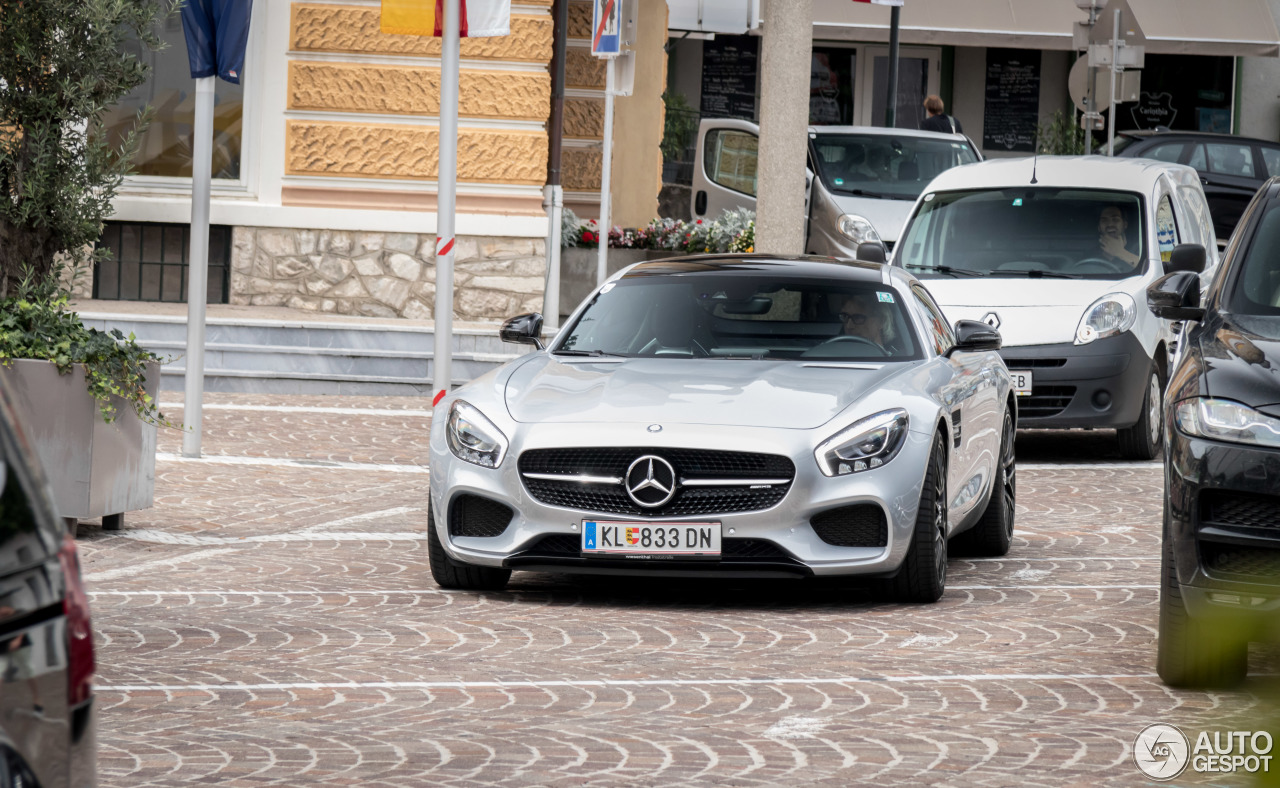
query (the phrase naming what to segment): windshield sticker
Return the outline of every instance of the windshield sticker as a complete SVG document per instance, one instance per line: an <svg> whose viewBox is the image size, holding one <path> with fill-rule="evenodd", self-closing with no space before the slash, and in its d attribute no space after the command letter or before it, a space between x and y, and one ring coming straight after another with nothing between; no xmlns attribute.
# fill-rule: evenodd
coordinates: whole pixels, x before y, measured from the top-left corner
<svg viewBox="0 0 1280 788"><path fill-rule="evenodd" d="M877 292L878 299L880 302L891 303L889 304L895 303L893 295L891 293L883 292Z"/></svg>
<svg viewBox="0 0 1280 788"><path fill-rule="evenodd" d="M834 181L835 185L843 185L844 183L844 179L842 178L835 178Z"/></svg>
<svg viewBox="0 0 1280 788"><path fill-rule="evenodd" d="M1023 204L1023 198L1015 198L1012 203L1012 207L1021 207Z"/></svg>
<svg viewBox="0 0 1280 788"><path fill-rule="evenodd" d="M1173 250L1177 243L1176 225L1171 205L1167 197L1161 200L1158 206L1156 217L1157 238L1162 262L1169 262Z"/></svg>

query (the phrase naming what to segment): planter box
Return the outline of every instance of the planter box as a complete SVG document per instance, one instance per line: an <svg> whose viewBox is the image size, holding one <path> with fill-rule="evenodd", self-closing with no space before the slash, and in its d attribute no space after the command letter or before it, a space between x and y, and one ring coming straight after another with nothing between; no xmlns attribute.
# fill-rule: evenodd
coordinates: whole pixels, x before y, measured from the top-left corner
<svg viewBox="0 0 1280 788"><path fill-rule="evenodd" d="M560 270L560 310L565 318L595 289L597 280L598 248L566 247L561 249ZM606 268L607 276L635 263L683 255L683 252L635 249L609 249Z"/></svg>
<svg viewBox="0 0 1280 788"><path fill-rule="evenodd" d="M0 369L19 414L25 434L34 445L48 478L60 517L77 520L104 517L104 527L118 526L122 513L153 506L156 450L156 426L142 422L128 403L116 398L118 417L110 425L103 420L96 401L87 392L84 370L78 366L68 375L60 375L52 361L18 360ZM160 366L154 363L147 366L146 389L154 398L159 386Z"/></svg>

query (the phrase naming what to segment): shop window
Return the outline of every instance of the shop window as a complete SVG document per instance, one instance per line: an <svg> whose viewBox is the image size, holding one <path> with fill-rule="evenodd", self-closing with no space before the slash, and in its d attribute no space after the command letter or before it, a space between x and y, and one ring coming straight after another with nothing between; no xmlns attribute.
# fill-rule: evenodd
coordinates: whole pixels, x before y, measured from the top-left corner
<svg viewBox="0 0 1280 788"><path fill-rule="evenodd" d="M1245 145L1214 143L1205 144L1209 172L1217 174L1250 178L1254 178L1254 170L1250 146Z"/></svg>
<svg viewBox="0 0 1280 788"><path fill-rule="evenodd" d="M94 271L93 298L105 300L183 302L187 301L189 233L189 225L177 224L106 222L99 246L111 250L111 259L96 263ZM230 226L210 226L206 303L228 303L231 238Z"/></svg>
<svg viewBox="0 0 1280 788"><path fill-rule="evenodd" d="M707 178L722 186L752 196L756 196L756 180L758 156L758 138L753 134L736 130L721 129L708 132L705 138L704 160Z"/></svg>

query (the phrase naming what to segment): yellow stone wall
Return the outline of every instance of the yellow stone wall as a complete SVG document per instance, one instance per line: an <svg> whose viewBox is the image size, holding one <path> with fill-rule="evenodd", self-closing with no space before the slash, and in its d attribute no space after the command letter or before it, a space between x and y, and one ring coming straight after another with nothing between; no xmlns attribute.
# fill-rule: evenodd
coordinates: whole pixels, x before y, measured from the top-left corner
<svg viewBox="0 0 1280 788"><path fill-rule="evenodd" d="M380 33L379 7L294 1L291 7L290 49L286 108L290 114L307 113L308 118L289 117L286 122L286 173L298 177L405 179L435 178L439 131L408 117L439 114L440 39ZM462 40L459 94L459 182L540 186L546 181L547 137L544 129L529 129L529 123L545 123L550 110L550 75L545 69L529 69L529 65L546 65L551 59L553 22L549 14L519 13L512 16L512 35L505 37ZM550 0L520 0L523 6L550 6ZM387 121L387 115L407 115L404 124ZM483 126L469 125L471 119L486 121ZM312 119L317 112L326 116L324 120ZM356 62L340 56L360 56Z"/></svg>

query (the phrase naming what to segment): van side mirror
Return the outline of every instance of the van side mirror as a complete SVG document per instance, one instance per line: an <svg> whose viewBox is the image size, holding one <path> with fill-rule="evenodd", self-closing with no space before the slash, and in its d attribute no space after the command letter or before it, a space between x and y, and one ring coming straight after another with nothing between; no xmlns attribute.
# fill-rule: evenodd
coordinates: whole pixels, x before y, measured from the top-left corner
<svg viewBox="0 0 1280 788"><path fill-rule="evenodd" d="M956 352L974 352L999 350L1002 345L1002 338L998 330L980 321L968 320L958 320L954 327L956 339L955 345L949 350L947 355Z"/></svg>
<svg viewBox="0 0 1280 788"><path fill-rule="evenodd" d="M1170 273L1184 271L1198 274L1203 272L1207 264L1207 253L1205 248L1198 244L1180 244L1173 249L1169 260L1165 266L1166 273Z"/></svg>
<svg viewBox="0 0 1280 788"><path fill-rule="evenodd" d="M879 264L883 264L887 262L887 252L883 244L872 241L859 244L856 250L856 259L863 262Z"/></svg>
<svg viewBox="0 0 1280 788"><path fill-rule="evenodd" d="M540 338L543 324L543 316L538 313L530 313L512 317L504 322L499 331L500 339L505 342L519 344L531 344L541 351L545 347Z"/></svg>
<svg viewBox="0 0 1280 788"><path fill-rule="evenodd" d="M1147 288L1147 301L1149 310L1159 318L1171 320L1202 320L1205 311L1200 305L1200 281L1198 272L1188 271L1177 271L1159 278Z"/></svg>

